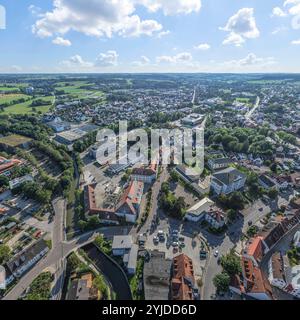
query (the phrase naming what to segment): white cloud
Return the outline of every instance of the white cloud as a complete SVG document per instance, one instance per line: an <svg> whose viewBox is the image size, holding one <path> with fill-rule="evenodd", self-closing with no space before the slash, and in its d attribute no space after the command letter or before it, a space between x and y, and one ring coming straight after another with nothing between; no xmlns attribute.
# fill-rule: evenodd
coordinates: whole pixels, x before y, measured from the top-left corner
<svg viewBox="0 0 300 320"><path fill-rule="evenodd" d="M118 65L118 58L119 56L116 51L112 50L110 50L102 54L101 52L95 60L96 61L85 61L81 56L77 54L73 56L66 60L61 61L59 65L63 68L72 71L80 72L81 71L92 71L101 70L102 68L115 67Z"/></svg>
<svg viewBox="0 0 300 320"><path fill-rule="evenodd" d="M63 38L61 37L56 37L58 38L53 39L52 43L60 46L67 46L67 47L72 45L71 41Z"/></svg>
<svg viewBox="0 0 300 320"><path fill-rule="evenodd" d="M275 35L288 30L288 28L284 26L279 27L275 28L272 32L272 35Z"/></svg>
<svg viewBox="0 0 300 320"><path fill-rule="evenodd" d="M300 29L300 0L286 0L285 2L284 0L283 6L284 10L279 7L274 8L273 11L273 15L275 9L277 13L280 16L290 16L292 17L292 21L291 24L293 29ZM284 15L281 14L283 13Z"/></svg>
<svg viewBox="0 0 300 320"><path fill-rule="evenodd" d="M300 38L299 40L295 40L290 43L293 45L300 45Z"/></svg>
<svg viewBox="0 0 300 320"><path fill-rule="evenodd" d="M254 15L254 8L241 8L237 13L230 17L225 27L220 28L221 30L229 32L228 36L226 38L223 42L224 45L229 44L233 44L237 46L241 46L245 41L247 39L253 39L259 37L260 33L256 25L256 21Z"/></svg>
<svg viewBox="0 0 300 320"><path fill-rule="evenodd" d="M234 45L238 47L245 43L245 39L240 35L235 33L231 33L227 36L228 37L224 39L223 44L224 45Z"/></svg>
<svg viewBox="0 0 300 320"><path fill-rule="evenodd" d="M285 12L279 7L274 7L272 11L272 16L281 17L286 17L288 14Z"/></svg>
<svg viewBox="0 0 300 320"><path fill-rule="evenodd" d="M209 50L211 47L209 44L205 43L201 44L200 44L194 47L194 49L204 51Z"/></svg>
<svg viewBox="0 0 300 320"><path fill-rule="evenodd" d="M257 55L253 53L249 53L246 57L239 60L233 60L224 62L223 65L232 68L245 70L245 68L250 68L250 69L254 67L257 68L257 67L264 68L268 67L277 63L274 57L268 57L264 58L260 57L257 57Z"/></svg>
<svg viewBox="0 0 300 320"><path fill-rule="evenodd" d="M135 15L131 16L126 25L119 31L119 35L121 35L124 37L138 37L143 34L143 35L152 36L153 34L162 30L162 25L157 22L158 21L152 20L147 20L141 21L139 16Z"/></svg>
<svg viewBox="0 0 300 320"><path fill-rule="evenodd" d="M161 38L170 34L171 33L170 30L166 30L166 31L159 32L157 36L159 38Z"/></svg>
<svg viewBox="0 0 300 320"><path fill-rule="evenodd" d="M116 51L112 50L111 50L104 53L99 53L101 54L97 57L95 65L98 66L102 67L117 66L118 64L118 55Z"/></svg>
<svg viewBox="0 0 300 320"><path fill-rule="evenodd" d="M201 8L201 0L135 0L136 3L144 6L151 12L157 12L158 10L162 10L165 15L189 14L193 12L199 12Z"/></svg>
<svg viewBox="0 0 300 320"><path fill-rule="evenodd" d="M114 34L125 36L130 36L151 35L155 32L162 30L162 26L156 21L152 20L141 20L139 16L133 14L135 11L135 1L131 0L54 0L53 4L54 8L50 11L44 13L40 19L36 21L32 28L33 32L40 37L50 37L56 34L64 35L70 31L77 31L89 36L106 37L110 37Z"/></svg>
<svg viewBox="0 0 300 320"><path fill-rule="evenodd" d="M125 37L135 37L143 35L151 36L158 33L160 37L169 33L169 31L163 31L162 25L158 22L154 20L143 20L135 13L138 6L145 6L151 13L160 10L166 15L188 14L194 12L198 12L201 8L201 0L53 0L53 9L43 14L39 14L39 18L32 27L33 33L42 38L60 35L64 35L70 31L76 31L89 36L106 37L111 37L115 34Z"/></svg>
<svg viewBox="0 0 300 320"><path fill-rule="evenodd" d="M94 64L91 62L84 61L82 57L81 56L77 54L78 55L75 55L66 60L62 61L60 64L65 67L69 68L84 69L93 67Z"/></svg>
<svg viewBox="0 0 300 320"><path fill-rule="evenodd" d="M140 60L136 61L133 62L132 65L141 67L142 66L146 66L150 64L150 59L146 56L142 56L141 55Z"/></svg>
<svg viewBox="0 0 300 320"><path fill-rule="evenodd" d="M183 52L173 56L158 56L156 59L157 63L162 63L177 64L181 64L190 63L193 59L192 55L188 52Z"/></svg>
<svg viewBox="0 0 300 320"><path fill-rule="evenodd" d="M28 8L29 12L33 15L36 16L40 16L40 15L42 11L42 9L41 8L34 5L30 5Z"/></svg>

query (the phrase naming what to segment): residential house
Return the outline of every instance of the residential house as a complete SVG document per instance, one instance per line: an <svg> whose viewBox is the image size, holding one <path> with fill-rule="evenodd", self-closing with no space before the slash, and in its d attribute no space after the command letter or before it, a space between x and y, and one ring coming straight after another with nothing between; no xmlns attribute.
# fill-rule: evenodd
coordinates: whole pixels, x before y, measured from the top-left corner
<svg viewBox="0 0 300 320"><path fill-rule="evenodd" d="M198 222L202 220L205 216L205 215L210 209L214 204L214 202L208 198L206 196L205 198L201 200L193 206L187 210L185 217L185 219L191 222Z"/></svg>
<svg viewBox="0 0 300 320"><path fill-rule="evenodd" d="M9 186L11 190L12 190L18 187L22 184L26 182L30 182L34 180L32 175L31 174L27 174L29 175L26 175L22 177L16 178L12 180L9 181Z"/></svg>
<svg viewBox="0 0 300 320"><path fill-rule="evenodd" d="M272 256L269 262L269 280L272 286L276 287L296 297L296 298L300 298L300 266L298 265L291 268L288 257L286 255L284 256L279 252L275 252Z"/></svg>
<svg viewBox="0 0 300 320"><path fill-rule="evenodd" d="M134 181L139 181L144 183L151 184L156 180L158 171L158 165L155 163L147 167L135 168L132 170L131 179Z"/></svg>
<svg viewBox="0 0 300 320"><path fill-rule="evenodd" d="M171 300L195 300L199 298L198 289L195 282L193 262L189 257L184 254L181 254L173 259L173 273L171 281Z"/></svg>
<svg viewBox="0 0 300 320"><path fill-rule="evenodd" d="M287 284L291 282L291 268L290 268L287 256L283 256L280 252L275 252L272 256L269 262L268 266L269 280L272 286L279 287L277 288L284 289L287 285Z"/></svg>
<svg viewBox="0 0 300 320"><path fill-rule="evenodd" d="M231 163L232 162L230 158L212 158L208 160L208 165L210 169L214 171L215 170L220 170L225 169L229 167Z"/></svg>
<svg viewBox="0 0 300 320"><path fill-rule="evenodd" d="M24 273L25 273L47 254L49 250L49 248L46 243L45 240L42 239L40 240L16 255L7 263L7 266L10 271L13 275L14 277L18 278L22 277Z"/></svg>
<svg viewBox="0 0 300 320"><path fill-rule="evenodd" d="M260 175L258 179L258 183L265 189L269 190L274 188L278 189L276 188L278 187L276 181L269 177L265 175Z"/></svg>
<svg viewBox="0 0 300 320"><path fill-rule="evenodd" d="M211 227L215 229L219 229L223 228L225 224L225 220L224 213L221 209L214 206L215 207L212 207L206 212L205 217L205 221L208 222Z"/></svg>
<svg viewBox="0 0 300 320"><path fill-rule="evenodd" d="M7 159L3 157L0 157L0 175L3 175L8 176L11 174L11 170L12 170L16 167L21 165L24 163L20 160L16 159Z"/></svg>
<svg viewBox="0 0 300 320"><path fill-rule="evenodd" d="M230 167L226 169L213 174L211 182L211 188L217 195L224 194L229 194L238 190L242 189L245 185L246 179L246 175L235 168Z"/></svg>
<svg viewBox="0 0 300 320"><path fill-rule="evenodd" d="M141 202L144 188L144 183L139 181L131 181L129 185L125 191L121 199L117 205L115 212L117 216L125 218L127 222L135 223L139 215L140 207Z"/></svg>
<svg viewBox="0 0 300 320"><path fill-rule="evenodd" d="M100 293L98 289L93 285L93 275L92 273L88 273L81 276L80 278L76 278L72 280L71 285L68 291L66 300L70 300L74 301L77 300L81 301L90 300L98 300L100 297Z"/></svg>
<svg viewBox="0 0 300 320"><path fill-rule="evenodd" d="M137 260L138 254L138 245L134 244L132 236L114 236L112 246L112 251L114 256L119 256L123 257L123 262L129 274L134 274L136 271Z"/></svg>

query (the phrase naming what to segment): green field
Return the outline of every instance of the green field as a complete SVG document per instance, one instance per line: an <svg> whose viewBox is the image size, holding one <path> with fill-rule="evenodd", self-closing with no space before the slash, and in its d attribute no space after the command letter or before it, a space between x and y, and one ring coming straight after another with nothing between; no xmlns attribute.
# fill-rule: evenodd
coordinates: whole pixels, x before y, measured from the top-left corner
<svg viewBox="0 0 300 320"><path fill-rule="evenodd" d="M75 81L73 82L59 82L55 88L57 90L62 90L64 91L66 95L71 95L75 98L80 99L89 98L93 98L97 99L99 98L103 98L104 94L100 91L91 90L87 89L82 89L79 87L92 85L93 84L87 82L81 81Z"/></svg>
<svg viewBox="0 0 300 320"><path fill-rule="evenodd" d="M14 101L18 100L22 98L27 99L31 97L24 94L0 94L0 104L9 103L13 102Z"/></svg>
<svg viewBox="0 0 300 320"><path fill-rule="evenodd" d="M39 97L34 99L30 99L26 102L12 105L6 108L5 107L3 111L0 111L0 114L25 114L34 112L33 109L34 107L36 112L40 111L40 112L44 113L48 112L51 107L53 104L54 97L52 96L48 96L46 97ZM49 105L36 106L32 107L31 108L31 103L37 100L41 100L49 102ZM2 101L0 97L0 99L0 104ZM24 96L27 97L29 96Z"/></svg>
<svg viewBox="0 0 300 320"><path fill-rule="evenodd" d="M28 85L24 84L15 84L11 83L13 84L8 84L6 85L2 83L0 83L0 93L3 92L9 92L20 91L20 89L25 87Z"/></svg>
<svg viewBox="0 0 300 320"><path fill-rule="evenodd" d="M248 98L236 98L237 103L238 102L245 103L249 103L250 99Z"/></svg>

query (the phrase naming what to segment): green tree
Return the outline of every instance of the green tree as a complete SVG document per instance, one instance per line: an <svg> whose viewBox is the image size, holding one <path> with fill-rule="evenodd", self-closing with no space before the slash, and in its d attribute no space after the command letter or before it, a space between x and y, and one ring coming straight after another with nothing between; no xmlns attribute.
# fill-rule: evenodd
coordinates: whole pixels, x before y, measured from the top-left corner
<svg viewBox="0 0 300 320"><path fill-rule="evenodd" d="M231 276L238 274L241 272L240 258L231 251L230 253L224 256L222 256L221 260L221 264L224 270Z"/></svg>
<svg viewBox="0 0 300 320"><path fill-rule="evenodd" d="M227 212L227 216L229 220L230 221L234 221L237 217L237 211L232 209L229 209Z"/></svg>
<svg viewBox="0 0 300 320"><path fill-rule="evenodd" d="M9 181L8 177L1 175L0 178L0 187L8 187L9 185Z"/></svg>
<svg viewBox="0 0 300 320"><path fill-rule="evenodd" d="M279 193L278 192L275 188L273 188L268 191L268 196L272 199L276 199Z"/></svg>
<svg viewBox="0 0 300 320"><path fill-rule="evenodd" d="M9 259L10 255L10 248L8 246L4 245L0 245L0 265L7 261Z"/></svg>
<svg viewBox="0 0 300 320"><path fill-rule="evenodd" d="M216 275L213 279L213 284L214 284L216 288L218 293L221 292L227 292L229 288L230 281L230 277L226 272L222 272L222 273Z"/></svg>

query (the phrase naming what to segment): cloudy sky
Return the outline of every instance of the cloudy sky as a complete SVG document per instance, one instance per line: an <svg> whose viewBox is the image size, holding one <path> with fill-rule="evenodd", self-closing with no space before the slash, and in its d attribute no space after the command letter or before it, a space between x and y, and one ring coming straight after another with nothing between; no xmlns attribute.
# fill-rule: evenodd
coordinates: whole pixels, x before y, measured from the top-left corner
<svg viewBox="0 0 300 320"><path fill-rule="evenodd" d="M300 72L300 0L0 0L0 58L0 72ZM6 25L1 17L6 10Z"/></svg>

